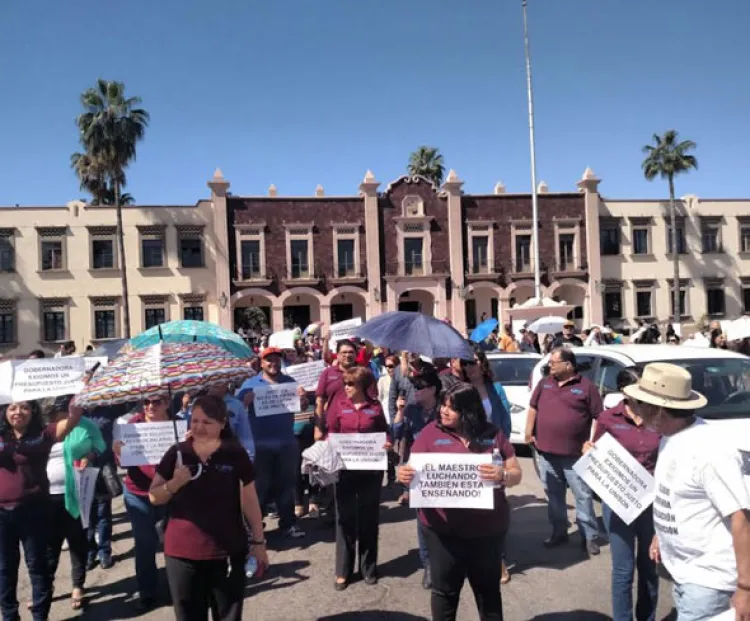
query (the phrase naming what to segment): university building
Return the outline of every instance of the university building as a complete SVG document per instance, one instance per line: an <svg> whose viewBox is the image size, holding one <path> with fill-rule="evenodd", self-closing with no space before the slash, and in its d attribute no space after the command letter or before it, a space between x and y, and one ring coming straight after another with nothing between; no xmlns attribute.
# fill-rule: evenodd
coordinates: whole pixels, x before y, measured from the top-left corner
<svg viewBox="0 0 750 621"><path fill-rule="evenodd" d="M210 197L190 206L124 206L123 216L132 334L172 318L205 319L236 328L246 308L261 308L272 330L319 321L330 323L358 316L368 318L391 309L416 310L451 321L460 330L470 329L484 317L510 318L514 306L533 296L533 247L530 194L508 194L500 182L489 194L464 194L459 176L451 170L441 188L423 178L405 176L384 185L369 171L351 196L326 196L321 186L309 197L283 197L273 185L264 197L230 193L230 184L218 170L208 182ZM121 268L117 260L114 209L75 201L61 208L21 207L0 209L0 353L21 355L38 346L54 352L62 341L73 340L78 348L123 336ZM587 168L572 192L551 192L543 182L539 188L539 256L543 295L573 305L572 317L581 325L606 322L619 329L633 328L639 319L669 320L672 267L666 203L659 201L625 201L602 198L594 172ZM681 262L681 311L688 326L708 317L735 316L750 309L750 200L702 200L690 195L679 200L678 246Z"/></svg>

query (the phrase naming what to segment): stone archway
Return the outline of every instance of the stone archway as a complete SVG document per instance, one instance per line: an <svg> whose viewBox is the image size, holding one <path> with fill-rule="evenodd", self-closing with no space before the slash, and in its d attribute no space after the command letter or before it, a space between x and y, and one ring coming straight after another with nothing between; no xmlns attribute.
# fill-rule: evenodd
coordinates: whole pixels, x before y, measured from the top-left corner
<svg viewBox="0 0 750 621"><path fill-rule="evenodd" d="M398 301L398 310L402 310L416 312L420 312L430 316L435 316L435 298L431 292L421 289L411 289L400 294Z"/></svg>
<svg viewBox="0 0 750 621"><path fill-rule="evenodd" d="M321 307L324 301L324 297L319 291L305 287L298 287L286 291L278 298L282 308L282 320L283 324L280 329L289 329L297 327L303 330L312 322L321 321Z"/></svg>
<svg viewBox="0 0 750 621"><path fill-rule="evenodd" d="M233 318L233 327L235 331L241 327L246 330L251 330L255 332L261 332L265 330L273 330L273 316L274 296L266 290L260 289L245 289L234 294L231 299L231 306ZM265 319L258 315L256 311L260 311Z"/></svg>
<svg viewBox="0 0 750 621"><path fill-rule="evenodd" d="M331 323L335 323L346 320L359 317L365 322L368 317L368 306L365 291L357 287L345 286L334 289L330 291L327 297L327 303L330 307Z"/></svg>
<svg viewBox="0 0 750 621"><path fill-rule="evenodd" d="M515 282L508 286L505 291L505 297L508 301L508 306L510 310L515 305L524 303L535 295L535 286L533 281L529 280L520 280L522 281Z"/></svg>
<svg viewBox="0 0 750 621"><path fill-rule="evenodd" d="M586 327L590 321L588 305L588 292L586 283L574 280L566 279L554 283L548 288L547 295L555 301L564 301L565 303L574 307L568 317L575 321L579 328Z"/></svg>
<svg viewBox="0 0 750 621"><path fill-rule="evenodd" d="M491 318L500 319L501 311L501 300L503 299L502 290L497 284L491 282L482 281L470 284L468 294L465 300L467 330L470 330L484 320Z"/></svg>

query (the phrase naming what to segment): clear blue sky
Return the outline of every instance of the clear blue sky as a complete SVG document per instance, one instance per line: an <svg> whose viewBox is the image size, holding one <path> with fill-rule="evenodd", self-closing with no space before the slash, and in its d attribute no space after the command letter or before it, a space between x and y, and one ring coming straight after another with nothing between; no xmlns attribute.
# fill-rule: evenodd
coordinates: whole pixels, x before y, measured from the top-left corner
<svg viewBox="0 0 750 621"><path fill-rule="evenodd" d="M128 189L141 204L189 204L208 194L205 183L218 165L237 194L263 193L275 182L281 194L310 195L319 182L329 194L353 194L368 167L385 183L403 173L410 151L422 144L436 145L466 183L466 192L489 193L500 178L511 192L529 191L530 183L520 0L134 0L126 3L95 0L5 2L0 10L0 204L53 205L82 196L69 165L69 154L78 148L74 119L79 111L79 93L100 77L125 81L129 94L140 95L153 120L129 173ZM664 184L644 182L640 170L641 148L654 132L673 128L698 143L700 170L678 181L677 194L694 193L704 197L749 197L750 81L748 77L750 4L747 0L531 0L529 10L536 105L538 173L554 192L571 190L587 165L603 179L602 194L621 198L662 197Z"/></svg>

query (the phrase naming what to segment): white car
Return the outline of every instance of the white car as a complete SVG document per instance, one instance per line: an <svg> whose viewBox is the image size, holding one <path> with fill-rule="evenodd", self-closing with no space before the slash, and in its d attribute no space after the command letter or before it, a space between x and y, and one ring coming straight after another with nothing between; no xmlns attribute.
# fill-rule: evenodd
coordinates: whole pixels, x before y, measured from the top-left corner
<svg viewBox="0 0 750 621"><path fill-rule="evenodd" d="M538 364L542 357L539 353L490 353L487 355L495 380L502 384L511 405L511 423L512 427L510 439L512 444L524 444L526 418L531 394L530 385L531 387L532 372Z"/></svg>
<svg viewBox="0 0 750 621"><path fill-rule="evenodd" d="M750 357L727 350L691 347L687 346L627 344L572 348L581 374L591 380L599 389L606 407L612 407L620 401L623 395L617 391L617 377L620 371L628 366L641 368L652 362L668 362L684 367L691 373L693 389L704 395L708 400L707 406L699 410L698 415L710 422L720 422L728 428L737 439L742 450L750 450ZM549 355L539 361L533 372L532 389L544 375Z"/></svg>

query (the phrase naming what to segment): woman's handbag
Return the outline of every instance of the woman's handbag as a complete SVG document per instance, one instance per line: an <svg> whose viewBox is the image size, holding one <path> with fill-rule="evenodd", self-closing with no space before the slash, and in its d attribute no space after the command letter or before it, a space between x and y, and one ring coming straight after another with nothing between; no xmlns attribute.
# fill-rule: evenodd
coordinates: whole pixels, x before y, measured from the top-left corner
<svg viewBox="0 0 750 621"><path fill-rule="evenodd" d="M123 493L123 486L120 478L117 472L116 466L113 463L109 462L102 465L100 475L107 491L112 498L120 497Z"/></svg>

